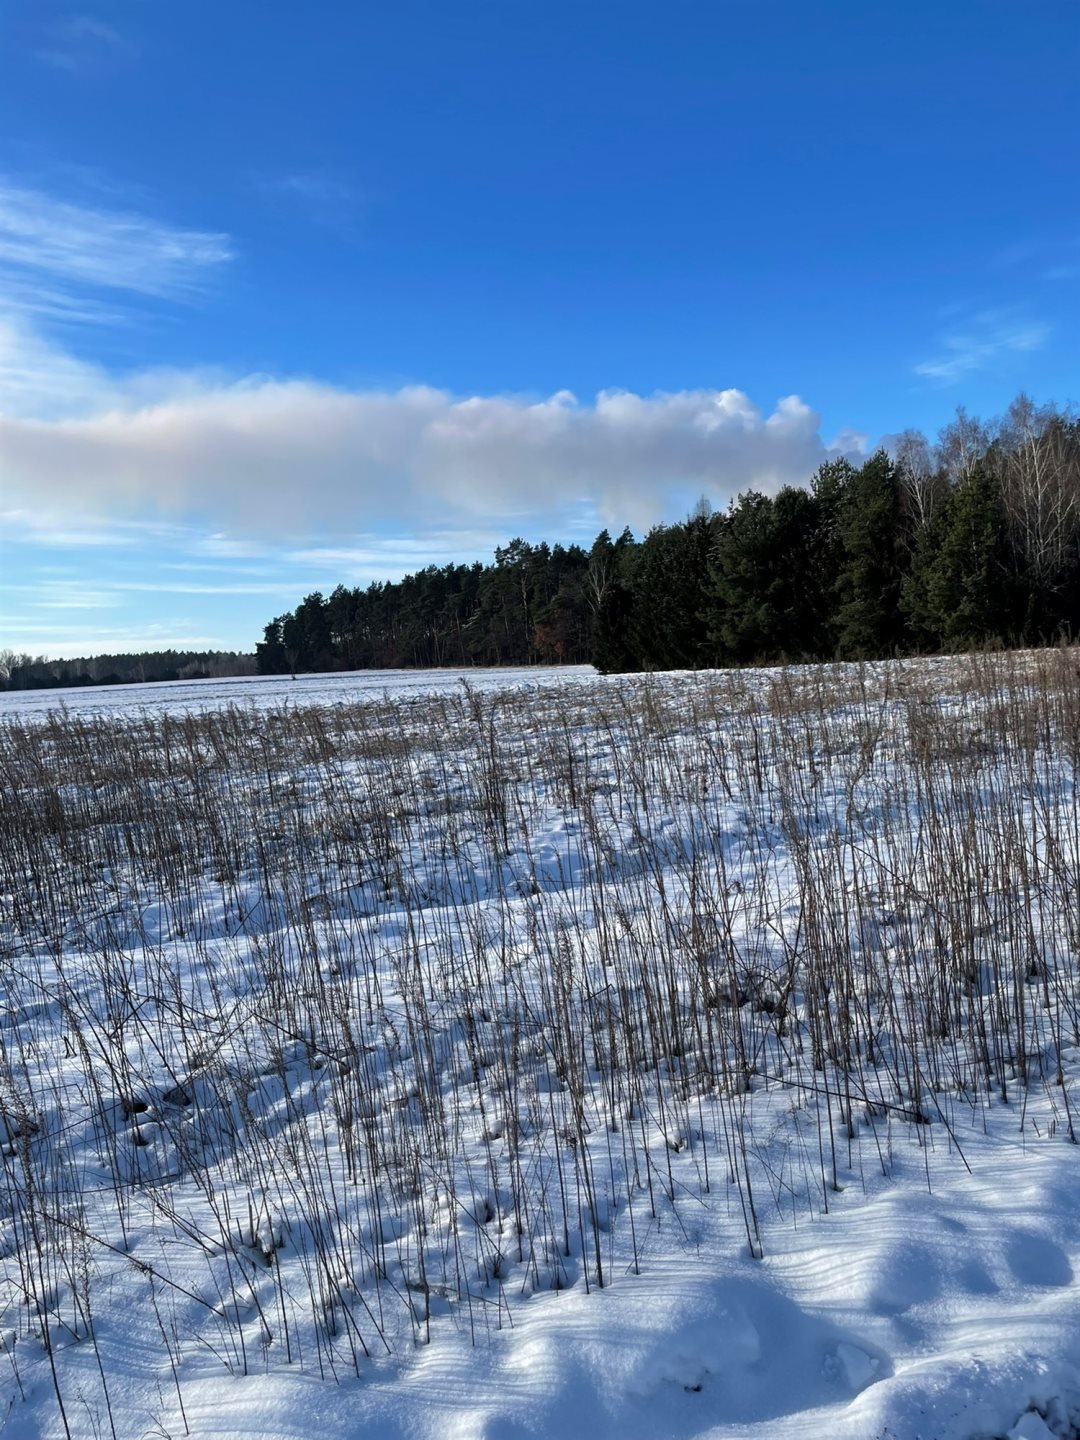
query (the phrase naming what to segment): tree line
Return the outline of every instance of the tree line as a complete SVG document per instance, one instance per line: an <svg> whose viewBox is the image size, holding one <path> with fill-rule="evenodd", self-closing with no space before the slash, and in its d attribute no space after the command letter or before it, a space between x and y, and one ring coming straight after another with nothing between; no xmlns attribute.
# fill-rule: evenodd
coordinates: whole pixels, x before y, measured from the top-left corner
<svg viewBox="0 0 1080 1440"><path fill-rule="evenodd" d="M201 679L257 673L254 655L231 652L164 651L109 654L63 660L0 649L0 691L21 691L45 688Z"/></svg>
<svg viewBox="0 0 1080 1440"><path fill-rule="evenodd" d="M427 567L398 581L310 594L294 610L271 620L256 651L260 674L371 668L592 663L605 672L841 659L961 650L995 644L1039 644L1080 634L1080 422L1068 412L1020 396L997 422L984 423L961 410L933 444L911 429L858 465L839 458L823 464L805 487L786 486L773 496L748 490L720 514L703 502L683 523L656 526L642 539L602 531L589 548L513 541L495 551L494 562Z"/></svg>

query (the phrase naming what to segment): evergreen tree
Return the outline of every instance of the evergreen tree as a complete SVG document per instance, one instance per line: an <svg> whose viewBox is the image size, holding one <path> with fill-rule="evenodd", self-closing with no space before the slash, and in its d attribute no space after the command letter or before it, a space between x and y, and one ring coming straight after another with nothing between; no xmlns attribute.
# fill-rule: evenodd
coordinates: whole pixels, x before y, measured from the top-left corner
<svg viewBox="0 0 1080 1440"><path fill-rule="evenodd" d="M814 497L805 491L786 486L774 500L753 491L741 496L718 533L712 559L710 635L716 655L726 663L741 664L782 659L808 659L818 654L820 644L818 583L816 557L818 506Z"/></svg>
<svg viewBox="0 0 1080 1440"><path fill-rule="evenodd" d="M256 645L256 660L259 674L266 675L282 674L287 672L289 667L282 636L283 617L276 617L265 626L263 640Z"/></svg>
<svg viewBox="0 0 1080 1440"><path fill-rule="evenodd" d="M967 470L937 509L932 520L920 531L912 559L911 569L903 584L902 605L919 648L952 651L969 648L1004 638L1011 624L1005 512L999 484L981 463Z"/></svg>
<svg viewBox="0 0 1080 1440"><path fill-rule="evenodd" d="M709 512L700 510L680 525L654 527L640 547L635 559L631 589L632 608L629 629L630 642L638 663L635 668L650 670L697 668L716 663L708 626L710 557L721 520Z"/></svg>
<svg viewBox="0 0 1080 1440"><path fill-rule="evenodd" d="M614 543L606 529L598 535L589 552L583 588L592 621L591 660L600 673L623 673L641 668L632 638L634 578L634 564L639 549L629 529L625 529Z"/></svg>
<svg viewBox="0 0 1080 1440"><path fill-rule="evenodd" d="M897 473L887 453L880 449L845 483L838 516L839 566L834 588L837 655L844 659L873 659L898 652L903 633L899 600L902 575L900 564L900 495Z"/></svg>

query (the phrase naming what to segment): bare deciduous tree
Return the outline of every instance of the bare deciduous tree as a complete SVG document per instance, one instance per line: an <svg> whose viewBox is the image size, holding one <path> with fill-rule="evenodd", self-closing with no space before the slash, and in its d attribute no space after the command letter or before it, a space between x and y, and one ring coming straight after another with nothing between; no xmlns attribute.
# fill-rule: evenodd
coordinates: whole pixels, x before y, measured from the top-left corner
<svg viewBox="0 0 1080 1440"><path fill-rule="evenodd" d="M1014 400L1001 423L997 439L1002 493L1013 542L1026 567L1042 584L1053 585L1080 535L1080 446L1075 425L1056 406L1037 406L1023 393Z"/></svg>
<svg viewBox="0 0 1080 1440"><path fill-rule="evenodd" d="M929 524L948 489L946 478L935 463L931 448L925 436L919 430L907 429L897 437L894 452L896 467L901 480L904 508L916 533Z"/></svg>

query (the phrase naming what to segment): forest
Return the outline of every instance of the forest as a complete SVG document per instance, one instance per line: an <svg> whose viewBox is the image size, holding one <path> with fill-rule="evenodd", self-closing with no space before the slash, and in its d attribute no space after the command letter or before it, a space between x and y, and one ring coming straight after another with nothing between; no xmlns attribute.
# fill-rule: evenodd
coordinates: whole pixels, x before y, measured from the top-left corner
<svg viewBox="0 0 1080 1440"><path fill-rule="evenodd" d="M275 674L370 668L593 663L603 673L891 656L1050 642L1080 633L1080 422L1070 411L1020 395L1002 418L986 424L961 409L933 443L911 429L858 465L841 458L823 464L805 487L786 486L773 495L747 490L720 513L703 500L684 522L653 527L643 539L602 530L589 547L512 540L495 551L493 562L427 567L398 581L310 594L293 611L271 619L256 650L259 673Z"/></svg>
<svg viewBox="0 0 1080 1440"><path fill-rule="evenodd" d="M253 656L231 652L164 651L109 654L61 660L0 649L0 692L52 688L214 678L256 673Z"/></svg>

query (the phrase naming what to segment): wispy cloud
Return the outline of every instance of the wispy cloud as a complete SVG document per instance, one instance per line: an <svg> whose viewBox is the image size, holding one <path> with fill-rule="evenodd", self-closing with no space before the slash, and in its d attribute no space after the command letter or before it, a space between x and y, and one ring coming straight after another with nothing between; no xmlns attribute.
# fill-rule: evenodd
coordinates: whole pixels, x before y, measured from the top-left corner
<svg viewBox="0 0 1080 1440"><path fill-rule="evenodd" d="M1011 358L1037 350L1044 344L1051 332L1050 327L1044 323L998 311L985 311L974 315L962 326L943 334L939 339L937 353L914 366L916 375L945 384L950 384L978 371L999 368Z"/></svg>
<svg viewBox="0 0 1080 1440"><path fill-rule="evenodd" d="M195 378L146 376L119 384L102 368L79 358L56 334L81 326L122 323L148 305L196 300L231 257L230 241L223 234L179 228L133 212L74 203L0 178L0 415L67 419L131 404L136 388L142 388L144 403L165 389L174 396Z"/></svg>
<svg viewBox="0 0 1080 1440"><path fill-rule="evenodd" d="M88 610L117 609L124 603L122 596L108 589L96 588L81 581L44 581L33 587L28 598L23 602L29 610L57 610L65 612ZM18 594L21 587L9 587L8 594Z"/></svg>
<svg viewBox="0 0 1080 1440"><path fill-rule="evenodd" d="M254 181L256 190L278 205L288 207L321 226L336 230L349 229L354 222L358 208L367 197L337 175L321 170L297 170L275 175L263 176Z"/></svg>
<svg viewBox="0 0 1080 1440"><path fill-rule="evenodd" d="M70 417L83 413L99 412L119 402L123 391L99 367L79 359L64 348L47 339L23 314L4 313L5 286L3 268L0 264L0 416L33 416L41 419Z"/></svg>
<svg viewBox="0 0 1080 1440"><path fill-rule="evenodd" d="M37 322L46 325L68 327L75 325L119 325L128 318L126 309L114 299L82 288L66 289L28 268L0 264L0 313L17 316L33 317Z"/></svg>
<svg viewBox="0 0 1080 1440"><path fill-rule="evenodd" d="M29 508L0 510L0 544L6 542L56 549L102 550L123 549L154 543L156 547L172 544L189 543L190 532L185 526L156 521L113 519L104 524L89 517L85 523L73 525L70 516L60 512ZM194 544L201 544L200 538L190 541Z"/></svg>
<svg viewBox="0 0 1080 1440"><path fill-rule="evenodd" d="M16 303L33 310L36 301L55 307L58 281L60 294L70 298L85 290L122 292L161 299L185 299L202 290L212 274L233 255L228 238L223 234L180 229L141 215L78 205L0 179L0 295L15 295Z"/></svg>
<svg viewBox="0 0 1080 1440"><path fill-rule="evenodd" d="M73 73L78 73L98 67L107 61L118 62L131 61L137 57L138 48L130 38L112 26L91 15L80 14L68 16L51 24L47 29L44 40L35 53L37 59L50 66Z"/></svg>
<svg viewBox="0 0 1080 1440"><path fill-rule="evenodd" d="M324 172L297 171L260 180L260 188L266 192L317 204L341 204L350 203L355 199L353 189L339 179Z"/></svg>
<svg viewBox="0 0 1080 1440"><path fill-rule="evenodd" d="M999 269L1020 269L1042 280L1056 282L1076 278L1080 273L1080 234L1059 232L1029 237L1007 244L993 258L991 267Z"/></svg>
<svg viewBox="0 0 1080 1440"><path fill-rule="evenodd" d="M117 581L108 582L112 591L118 593L168 594L182 595L230 595L263 596L281 595L282 587L281 579L271 581L235 581L223 580L217 583L171 582L156 580L152 582ZM306 581L307 588L316 588L320 581L310 579ZM293 583L304 585L304 581Z"/></svg>
<svg viewBox="0 0 1080 1440"><path fill-rule="evenodd" d="M510 537L498 527L450 530L428 529L409 535L371 533L354 536L350 543L314 545L298 549L282 549L279 553L279 564L323 567L343 578L388 579L429 565L456 562L476 556L488 556Z"/></svg>
<svg viewBox="0 0 1080 1440"><path fill-rule="evenodd" d="M266 551L264 547L250 540L237 538L221 532L216 532L200 537L191 544L190 554L208 557L212 562L257 559L265 555Z"/></svg>
<svg viewBox="0 0 1080 1440"><path fill-rule="evenodd" d="M256 596L281 595L282 580L260 582L223 580L211 583L179 582L156 580L152 582L106 579L91 587L81 579L44 579L32 584L10 584L3 587L6 594L28 597L22 602L32 608L64 609L113 608L122 603L122 597L133 594L212 595L235 595ZM307 588L316 588L320 580L307 577ZM305 584L305 580L292 580L292 587Z"/></svg>
<svg viewBox="0 0 1080 1440"><path fill-rule="evenodd" d="M208 627L201 629L154 624L107 627L75 624L29 623L23 617L0 615L0 626L4 627L3 647L19 653L43 654L55 659L66 659L101 654L148 650L220 648L223 644L221 636Z"/></svg>

